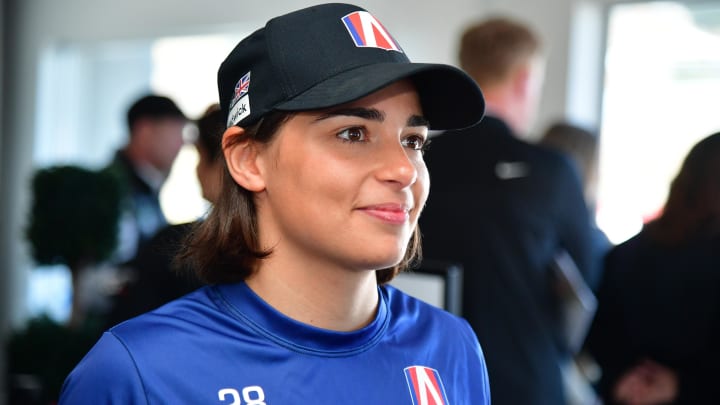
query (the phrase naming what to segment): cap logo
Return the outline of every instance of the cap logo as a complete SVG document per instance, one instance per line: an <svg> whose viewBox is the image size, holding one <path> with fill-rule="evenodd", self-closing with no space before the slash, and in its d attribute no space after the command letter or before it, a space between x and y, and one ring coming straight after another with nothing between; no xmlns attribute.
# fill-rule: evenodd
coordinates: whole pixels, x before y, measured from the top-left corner
<svg viewBox="0 0 720 405"><path fill-rule="evenodd" d="M403 52L381 23L369 13L365 11L357 11L343 17L342 21L354 42L357 47L372 47L390 51L391 50Z"/></svg>
<svg viewBox="0 0 720 405"><path fill-rule="evenodd" d="M227 128L235 125L250 114L249 95L248 93L249 89L251 72L245 73L235 85L233 98L230 104L230 111L228 115Z"/></svg>

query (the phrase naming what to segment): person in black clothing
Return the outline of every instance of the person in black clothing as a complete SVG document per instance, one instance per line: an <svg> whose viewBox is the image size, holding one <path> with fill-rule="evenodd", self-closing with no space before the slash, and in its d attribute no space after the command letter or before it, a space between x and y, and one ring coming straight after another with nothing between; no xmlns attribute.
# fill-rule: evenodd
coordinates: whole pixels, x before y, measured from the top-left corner
<svg viewBox="0 0 720 405"><path fill-rule="evenodd" d="M175 159L183 144L183 130L187 123L186 117L173 101L167 97L155 95L146 95L134 102L127 112L127 121L129 133L129 140L126 146L116 152L114 159L105 169L116 175L124 187L123 212L120 223L119 244L113 262L122 263L132 258L141 246L146 242L161 228L168 224L159 202L159 191L169 174Z"/></svg>
<svg viewBox="0 0 720 405"><path fill-rule="evenodd" d="M594 217L597 200L598 163L599 153L599 144L598 133L569 122L558 121L549 126L543 133L540 139L539 144L559 151L567 155L575 164L579 172L584 192L585 200L589 210L592 232L593 257L592 285L597 286L601 277L604 258L613 245L607 236L598 226Z"/></svg>
<svg viewBox="0 0 720 405"><path fill-rule="evenodd" d="M194 290L203 285L192 272L175 265L174 258L188 234L192 231L197 221L167 226L158 231L139 251L128 266L132 270L133 278L117 296L113 311L109 319L108 326L114 325L122 321L151 310ZM203 197L211 203L217 201L221 188L222 171L224 167L221 146L221 138L225 128L219 104L212 104L196 122L197 136L195 143L199 158L196 170Z"/></svg>
<svg viewBox="0 0 720 405"><path fill-rule="evenodd" d="M602 377L598 387L605 404L646 404L704 405L718 403L720 388L716 381L720 373L720 243L720 133L715 133L696 144L688 154L677 176L673 181L662 214L645 226L638 234L611 250L606 259L604 275L598 294L599 308L585 344L602 369Z"/></svg>
<svg viewBox="0 0 720 405"><path fill-rule="evenodd" d="M435 136L425 156L431 178L432 192L419 223L423 238L423 256L429 260L444 260L462 263L464 269L463 314L477 333L486 354L493 404L499 405L536 404L561 405L565 403L561 368L570 355L560 336L559 303L551 282L550 265L558 251L567 250L582 272L587 273L591 259L590 222L578 175L568 158L557 152L518 139L528 131L537 107L543 72L539 40L527 27L512 20L497 18L484 21L468 29L462 37L460 56L462 68L476 80L486 96L487 115L477 126L461 131Z"/></svg>

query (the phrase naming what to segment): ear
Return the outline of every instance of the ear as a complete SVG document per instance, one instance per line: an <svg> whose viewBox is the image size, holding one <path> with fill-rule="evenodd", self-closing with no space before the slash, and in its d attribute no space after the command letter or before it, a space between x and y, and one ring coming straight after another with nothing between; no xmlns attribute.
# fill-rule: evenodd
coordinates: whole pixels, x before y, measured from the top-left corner
<svg viewBox="0 0 720 405"><path fill-rule="evenodd" d="M229 128L224 132L222 140L222 147L228 170L231 176L237 184L250 191L257 192L262 192L265 188L265 183L257 164L257 147L255 143L247 137L245 137L245 130L240 127L234 126Z"/></svg>

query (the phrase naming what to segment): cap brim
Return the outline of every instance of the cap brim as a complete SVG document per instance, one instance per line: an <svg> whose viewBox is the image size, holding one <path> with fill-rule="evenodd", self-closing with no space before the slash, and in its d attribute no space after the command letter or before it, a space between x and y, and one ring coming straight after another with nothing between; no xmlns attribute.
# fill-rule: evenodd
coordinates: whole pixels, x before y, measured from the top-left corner
<svg viewBox="0 0 720 405"><path fill-rule="evenodd" d="M277 105L275 109L287 111L304 111L331 107L354 101L370 94L396 81L403 79L412 80L418 92L424 116L429 121L431 129L438 130L460 129L472 126L481 120L484 113L485 104L482 92L474 81L463 71L450 65L413 63L381 63L363 66L342 72L314 86L295 97Z"/></svg>

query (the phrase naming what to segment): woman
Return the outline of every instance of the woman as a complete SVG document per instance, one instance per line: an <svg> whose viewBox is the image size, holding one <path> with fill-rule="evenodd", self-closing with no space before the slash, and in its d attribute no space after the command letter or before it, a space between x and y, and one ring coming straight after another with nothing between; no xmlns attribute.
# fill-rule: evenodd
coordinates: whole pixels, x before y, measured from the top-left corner
<svg viewBox="0 0 720 405"><path fill-rule="evenodd" d="M430 129L469 127L481 118L484 105L480 91L463 72L445 65L411 64L396 42L373 16L357 6L327 3L275 18L238 45L218 70L220 104L228 126L221 141L226 164L221 195L209 215L194 232L181 259L211 285L167 305L110 329L65 382L61 403L97 403L346 404L357 403L420 404L489 404L487 374L478 341L466 322L384 284L411 262L419 250L417 219L428 195L428 174L421 155Z"/></svg>
<svg viewBox="0 0 720 405"><path fill-rule="evenodd" d="M612 249L606 258L605 275L600 287L598 312L587 340L587 346L602 368L601 392L606 404L717 404L720 392L716 379L720 374L720 217L720 132L702 140L692 148L673 182L662 215L644 227L639 234Z"/></svg>

